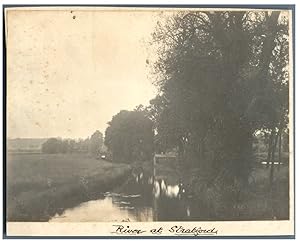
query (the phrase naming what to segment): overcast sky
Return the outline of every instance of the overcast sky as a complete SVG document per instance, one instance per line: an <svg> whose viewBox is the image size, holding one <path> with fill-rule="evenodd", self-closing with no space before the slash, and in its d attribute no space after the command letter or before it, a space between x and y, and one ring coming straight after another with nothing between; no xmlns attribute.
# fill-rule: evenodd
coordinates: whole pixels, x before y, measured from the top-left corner
<svg viewBox="0 0 300 244"><path fill-rule="evenodd" d="M149 100L155 96L155 88L147 77L149 73L146 63L149 53L145 44L153 31L157 20L153 12L87 11L69 11L10 11L7 15L8 26L7 37L7 69L8 114L7 121L8 137L52 137L85 138L98 129L103 133L112 117L122 109L132 109L139 104L148 104Z"/></svg>

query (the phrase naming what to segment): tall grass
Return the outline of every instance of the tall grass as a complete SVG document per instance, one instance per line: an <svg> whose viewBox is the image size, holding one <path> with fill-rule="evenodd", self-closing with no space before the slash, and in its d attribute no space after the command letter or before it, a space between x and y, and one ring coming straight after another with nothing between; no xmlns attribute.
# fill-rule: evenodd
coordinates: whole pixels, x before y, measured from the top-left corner
<svg viewBox="0 0 300 244"><path fill-rule="evenodd" d="M64 209L74 207L80 203L88 200L100 198L102 192L109 190L126 179L130 171L130 166L122 164L115 164L108 162L87 157L87 156L78 154L46 155L48 154L17 155L9 154L7 162L7 221L46 221L56 214L62 213Z"/></svg>

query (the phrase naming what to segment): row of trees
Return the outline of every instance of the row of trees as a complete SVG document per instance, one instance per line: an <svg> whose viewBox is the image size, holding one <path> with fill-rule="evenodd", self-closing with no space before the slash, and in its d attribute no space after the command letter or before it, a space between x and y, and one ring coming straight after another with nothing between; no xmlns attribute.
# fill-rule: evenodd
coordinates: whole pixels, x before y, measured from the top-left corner
<svg viewBox="0 0 300 244"><path fill-rule="evenodd" d="M179 154L180 162L197 164L203 168L212 179L221 178L228 183L247 180L253 161L253 140L258 131L268 139L268 161L274 162L275 150L279 150L280 157L283 132L288 134L289 48L288 17L279 11L187 11L169 15L157 22L157 27L153 35L152 45L157 48L158 58L152 64L149 60L155 80L154 84L158 87L159 93L146 108L139 106L133 111L122 111L113 117L105 133L105 143L116 161L130 161L143 157L148 158L154 150L159 152L176 148ZM270 179L272 183L273 174L271 169Z"/></svg>
<svg viewBox="0 0 300 244"><path fill-rule="evenodd" d="M288 86L289 74L288 70L289 48L288 17L279 11L212 11L208 12L196 11L194 12L182 12L167 17L157 25L157 29L153 34L153 44L158 48L159 58L153 65L153 73L156 79L155 83L159 89L159 93L151 102L150 112L157 132L156 140L158 145L163 149L177 147L184 162L187 156L189 161L195 161L205 167L213 178L221 174L225 181L231 182L235 180L243 181L250 172L253 155L252 147L254 135L257 131L262 131L269 139L269 161L274 161L274 152L278 141L280 145L282 132L288 132Z"/></svg>
<svg viewBox="0 0 300 244"><path fill-rule="evenodd" d="M76 140L72 139L50 138L44 143L42 145L42 152L44 153L48 153L52 154L57 153L72 153L76 152L83 153L88 153L92 155L96 155L99 154L103 146L103 136L101 132L97 130L97 131L92 134L90 138L86 138L85 140L80 139L76 141Z"/></svg>

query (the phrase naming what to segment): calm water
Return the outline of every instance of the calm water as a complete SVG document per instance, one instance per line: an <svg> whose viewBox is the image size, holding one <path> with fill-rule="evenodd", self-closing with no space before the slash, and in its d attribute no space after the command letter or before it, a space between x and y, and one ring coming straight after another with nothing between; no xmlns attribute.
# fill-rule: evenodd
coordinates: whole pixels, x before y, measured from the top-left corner
<svg viewBox="0 0 300 244"><path fill-rule="evenodd" d="M81 221L93 222L106 221L174 221L195 220L206 219L209 217L207 211L203 211L203 207L200 209L193 199L193 195L188 195L186 190L179 181L177 185L169 185L162 179L158 180L151 176L145 176L142 171L137 175L132 175L125 184L114 192L108 192L100 194L98 200L94 200L83 203L72 209L67 209L60 215L55 216L49 221L58 222Z"/></svg>

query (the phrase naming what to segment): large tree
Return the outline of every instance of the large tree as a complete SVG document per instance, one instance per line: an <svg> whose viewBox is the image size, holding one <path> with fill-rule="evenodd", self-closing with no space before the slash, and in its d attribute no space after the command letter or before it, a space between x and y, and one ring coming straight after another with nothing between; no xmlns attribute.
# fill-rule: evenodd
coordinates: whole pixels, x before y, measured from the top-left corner
<svg viewBox="0 0 300 244"><path fill-rule="evenodd" d="M258 129L267 128L275 131L287 124L286 114L288 109L287 102L288 79L286 69L288 62L288 20L284 14L277 11L231 11L201 12L203 11L187 12L183 11L167 17L158 23L157 29L153 34L153 42L158 48L159 57L153 66L155 75L157 79L155 83L160 89L160 93L151 103L158 137L166 147L178 147L180 154L193 154L200 159L199 163L206 164L213 178L221 174L224 179L229 182L246 179L250 169L253 135Z"/></svg>
<svg viewBox="0 0 300 244"><path fill-rule="evenodd" d="M108 150L112 153L113 161L130 163L137 160L146 160L151 158L153 150L153 126L152 122L148 117L146 112L139 109L139 108L134 111L128 111L124 110L120 111L117 115L113 116L112 120L108 122L108 126L105 132L105 144L108 148Z"/></svg>

